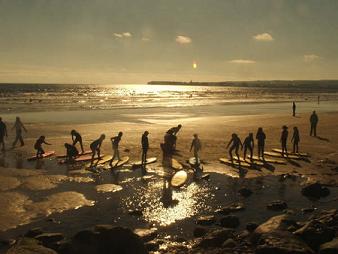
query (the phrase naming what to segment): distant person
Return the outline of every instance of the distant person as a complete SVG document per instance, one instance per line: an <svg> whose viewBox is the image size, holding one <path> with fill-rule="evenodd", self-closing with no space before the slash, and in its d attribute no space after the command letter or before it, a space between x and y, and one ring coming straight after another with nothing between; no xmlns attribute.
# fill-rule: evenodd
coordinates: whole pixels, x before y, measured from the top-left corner
<svg viewBox="0 0 338 254"><path fill-rule="evenodd" d="M95 155L97 154L99 159L100 157L100 150L102 143L105 138L105 134L101 134L101 135L98 139L94 141L90 144L90 148L92 152L92 155L91 164L93 163Z"/></svg>
<svg viewBox="0 0 338 254"><path fill-rule="evenodd" d="M180 123L177 127L173 127L168 130L168 132L170 132L173 136L172 135L173 141L173 149L176 150L177 135L180 130L182 126Z"/></svg>
<svg viewBox="0 0 338 254"><path fill-rule="evenodd" d="M253 133L249 133L249 134L245 139L243 143L244 155L244 160L246 159L247 151L248 149L250 153L250 160L252 160L253 156L254 142Z"/></svg>
<svg viewBox="0 0 338 254"><path fill-rule="evenodd" d="M84 153L83 144L82 137L76 130L72 130L71 133L72 140L73 142L73 146L74 146L78 143L79 143L81 148L81 152Z"/></svg>
<svg viewBox="0 0 338 254"><path fill-rule="evenodd" d="M12 145L13 149L15 147L18 141L20 141L20 145L23 146L24 146L24 143L22 135L22 131L23 129L26 133L27 131L27 130L21 121L19 117L16 117L16 120L12 128L13 130L15 127L16 135L15 139Z"/></svg>
<svg viewBox="0 0 338 254"><path fill-rule="evenodd" d="M145 168L146 163L147 159L147 154L149 147L149 142L148 138L149 132L147 131L145 131L142 136L141 138L142 154L142 160L141 158L142 163L142 167Z"/></svg>
<svg viewBox="0 0 338 254"><path fill-rule="evenodd" d="M66 156L68 161L73 161L79 154L78 150L77 149L74 145L66 143L64 145L66 149Z"/></svg>
<svg viewBox="0 0 338 254"><path fill-rule="evenodd" d="M310 136L316 136L314 137L318 136L316 134L317 125L319 120L317 115L316 112L317 111L313 111L312 115L310 117L310 126L311 124Z"/></svg>
<svg viewBox="0 0 338 254"><path fill-rule="evenodd" d="M282 155L283 157L285 153L287 156L287 147L288 131L288 127L284 125L282 128L281 138L280 139L282 150Z"/></svg>
<svg viewBox="0 0 338 254"><path fill-rule="evenodd" d="M122 131L121 133L120 131L117 136L111 138L112 145L113 151L113 156L109 163L110 167L112 167L112 163L115 158L117 158L118 161L120 161L119 148L119 142L120 142L123 135Z"/></svg>
<svg viewBox="0 0 338 254"><path fill-rule="evenodd" d="M293 109L293 117L295 117L296 113L296 104L297 103L293 102L292 111Z"/></svg>
<svg viewBox="0 0 338 254"><path fill-rule="evenodd" d="M198 164L199 160L199 152L201 149L202 148L200 139L198 138L198 134L194 134L193 137L194 137L191 144L190 151L191 153L192 149L193 149L195 160L195 164Z"/></svg>
<svg viewBox="0 0 338 254"><path fill-rule="evenodd" d="M233 161L233 157L232 153L234 149L237 157L239 164L240 162L239 151L239 147L243 148L242 142L241 141L237 134L233 133L232 136L232 137L227 146L228 149L231 144L230 150L229 148L229 153L231 161Z"/></svg>
<svg viewBox="0 0 338 254"><path fill-rule="evenodd" d="M45 136L40 136L36 141L34 145L34 149L38 152L36 152L36 157L38 158L42 157L45 152L42 147L42 144L51 145L51 144L45 141Z"/></svg>
<svg viewBox="0 0 338 254"><path fill-rule="evenodd" d="M0 143L2 146L2 151L5 151L5 143L4 139L6 135L6 137L8 136L7 131L7 127L5 123L3 122L1 116L0 119Z"/></svg>
<svg viewBox="0 0 338 254"><path fill-rule="evenodd" d="M256 135L258 150L258 158L262 158L264 161L264 155L265 141L266 137L265 133L264 133L262 128L260 127L257 132Z"/></svg>
<svg viewBox="0 0 338 254"><path fill-rule="evenodd" d="M298 128L296 127L294 127L293 130L293 135L291 141L293 144L293 153L298 153L298 145L300 141L300 137Z"/></svg>

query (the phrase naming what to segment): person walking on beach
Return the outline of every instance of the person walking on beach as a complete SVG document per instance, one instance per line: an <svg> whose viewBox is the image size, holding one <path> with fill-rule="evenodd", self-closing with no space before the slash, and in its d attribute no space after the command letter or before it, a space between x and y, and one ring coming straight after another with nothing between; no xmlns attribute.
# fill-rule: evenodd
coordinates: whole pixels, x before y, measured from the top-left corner
<svg viewBox="0 0 338 254"><path fill-rule="evenodd" d="M0 119L0 145L2 145L2 151L5 151L5 143L4 139L6 135L6 137L8 136L7 131L7 127L5 123L3 122L1 116Z"/></svg>
<svg viewBox="0 0 338 254"><path fill-rule="evenodd" d="M123 133L121 132L119 132L117 136L111 138L112 145L113 151L113 156L109 163L110 167L112 167L112 163L115 158L116 157L118 161L120 161L119 148L119 143L121 140Z"/></svg>
<svg viewBox="0 0 338 254"><path fill-rule="evenodd" d="M292 107L293 113L293 117L295 117L296 113L296 104L293 100L293 106Z"/></svg>
<svg viewBox="0 0 338 254"><path fill-rule="evenodd" d="M27 130L21 121L19 117L16 117L16 120L12 128L13 130L15 127L16 135L15 139L12 145L13 149L15 147L18 141L20 141L20 145L23 146L24 146L24 143L22 135L22 131L23 129L26 133L27 131Z"/></svg>
<svg viewBox="0 0 338 254"><path fill-rule="evenodd" d="M180 123L177 127L173 127L168 130L167 133L170 133L172 135L173 141L173 150L176 150L177 135L180 130L182 126Z"/></svg>
<svg viewBox="0 0 338 254"><path fill-rule="evenodd" d="M91 166L93 164L95 155L97 154L98 156L98 160L100 157L100 150L102 143L105 138L105 134L101 134L101 135L98 139L94 141L90 144L90 148L92 152Z"/></svg>
<svg viewBox="0 0 338 254"><path fill-rule="evenodd" d="M37 158L41 158L45 152L42 147L42 144L51 145L51 144L45 141L45 136L40 136L36 141L34 145L34 149L38 152L36 152L36 156Z"/></svg>
<svg viewBox="0 0 338 254"><path fill-rule="evenodd" d="M282 148L282 156L284 156L284 153L287 157L287 147L288 131L288 127L284 125L282 128L283 129L282 131L280 140Z"/></svg>
<svg viewBox="0 0 338 254"><path fill-rule="evenodd" d="M239 147L243 148L242 142L241 141L237 134L233 133L232 136L232 137L227 146L228 149L231 144L230 150L229 148L229 153L231 161L233 162L233 157L232 153L234 149L237 157L238 163L240 164L239 149Z"/></svg>
<svg viewBox="0 0 338 254"><path fill-rule="evenodd" d="M293 144L293 153L298 153L298 145L300 141L300 137L298 128L296 127L294 127L293 130L293 135L291 141Z"/></svg>
<svg viewBox="0 0 338 254"><path fill-rule="evenodd" d="M258 150L258 158L262 158L264 161L264 151L266 135L265 134L263 131L262 127L259 127L257 132L256 135Z"/></svg>
<svg viewBox="0 0 338 254"><path fill-rule="evenodd" d="M194 137L191 144L190 151L191 153L192 149L193 149L195 160L195 164L199 164L199 154L198 154L201 149L202 148L200 139L198 138L198 134L194 134L193 137Z"/></svg>
<svg viewBox="0 0 338 254"><path fill-rule="evenodd" d="M313 111L312 115L310 117L311 130L310 131L310 136L312 136L316 137L317 136L316 133L317 125L319 120L317 115L316 112L317 111Z"/></svg>
<svg viewBox="0 0 338 254"><path fill-rule="evenodd" d="M72 130L71 133L71 134L73 145L74 147L78 142L80 145L82 153L84 153L82 138L82 137L76 130Z"/></svg>
<svg viewBox="0 0 338 254"><path fill-rule="evenodd" d="M147 131L145 131L142 136L141 138L142 154L141 163L142 161L142 166L144 169L146 164L147 158L147 154L149 147L149 142L148 138L149 132Z"/></svg>
<svg viewBox="0 0 338 254"><path fill-rule="evenodd" d="M64 145L66 149L66 157L68 162L69 160L69 162L74 160L77 155L78 157L79 153L77 149L74 145L66 143Z"/></svg>
<svg viewBox="0 0 338 254"><path fill-rule="evenodd" d="M244 160L246 159L247 151L248 149L250 152L250 159L251 161L253 156L254 142L253 133L249 133L249 134L245 139L243 143L244 153Z"/></svg>

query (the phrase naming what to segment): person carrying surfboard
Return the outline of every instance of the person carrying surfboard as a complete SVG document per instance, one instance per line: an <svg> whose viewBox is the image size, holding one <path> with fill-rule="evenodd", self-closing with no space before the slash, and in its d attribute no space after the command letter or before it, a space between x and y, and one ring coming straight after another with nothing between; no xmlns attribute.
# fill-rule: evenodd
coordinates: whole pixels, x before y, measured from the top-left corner
<svg viewBox="0 0 338 254"><path fill-rule="evenodd" d="M6 135L6 137L8 136L7 131L7 127L5 123L3 122L1 116L0 119L0 143L2 146L2 151L5 151L5 143L4 139Z"/></svg>
<svg viewBox="0 0 338 254"><path fill-rule="evenodd" d="M42 156L45 152L42 147L42 144L51 145L51 144L45 141L45 136L40 136L36 141L34 145L34 149L37 150L36 157L38 158L42 157Z"/></svg>
<svg viewBox="0 0 338 254"><path fill-rule="evenodd" d="M243 148L243 145L240 139L236 133L234 133L233 132L232 137L228 144L226 148L229 148L230 144L231 146L229 150L229 153L231 161L233 162L233 157L232 153L234 149L237 157L239 165L240 163L240 159L238 151L239 151L239 147Z"/></svg>
<svg viewBox="0 0 338 254"><path fill-rule="evenodd" d="M262 127L259 127L257 132L256 135L258 150L258 156L259 160L261 157L264 161L264 151L266 135L265 134Z"/></svg>
<svg viewBox="0 0 338 254"><path fill-rule="evenodd" d="M249 134L245 139L243 143L244 155L243 154L244 160L246 159L247 151L248 149L250 152L250 160L252 161L253 156L254 142L253 133L249 133Z"/></svg>
<svg viewBox="0 0 338 254"><path fill-rule="evenodd" d="M109 164L111 168L112 166L112 162L114 161L115 157L116 157L118 161L120 161L119 148L119 142L120 142L123 135L123 132L119 132L117 136L111 138L112 145L113 151L113 156Z"/></svg>
<svg viewBox="0 0 338 254"><path fill-rule="evenodd" d="M141 157L142 164L142 168L145 168L146 163L147 159L147 154L149 147L149 142L148 138L149 132L147 131L145 131L142 136L141 138L142 154L142 159Z"/></svg>
<svg viewBox="0 0 338 254"><path fill-rule="evenodd" d="M80 145L82 153L84 153L82 138L82 137L76 130L72 130L71 133L71 134L73 145L74 147L78 142Z"/></svg>
<svg viewBox="0 0 338 254"><path fill-rule="evenodd" d="M91 166L93 164L94 160L94 158L97 152L98 158L100 158L100 150L102 143L105 138L105 134L101 134L101 135L98 139L94 141L90 144L90 148L92 152Z"/></svg>
<svg viewBox="0 0 338 254"><path fill-rule="evenodd" d="M16 137L12 145L13 149L15 147L18 141L20 141L21 146L24 146L24 143L22 135L22 131L23 129L26 133L27 131L27 130L21 121L19 117L16 117L16 120L12 128L13 129L15 128L16 133Z"/></svg>
<svg viewBox="0 0 338 254"><path fill-rule="evenodd" d="M282 148L282 155L283 157L285 153L287 157L287 147L288 131L288 127L284 125L282 128L283 129L282 131L280 140Z"/></svg>
<svg viewBox="0 0 338 254"><path fill-rule="evenodd" d="M298 128L296 127L294 127L293 130L294 130L293 135L291 141L292 143L293 141L293 153L297 153L299 152L298 149L298 145L300 141L300 137Z"/></svg>
<svg viewBox="0 0 338 254"><path fill-rule="evenodd" d="M191 144L190 151L191 152L193 148L194 150L195 164L198 164L199 160L199 154L198 154L201 149L202 148L200 139L198 138L198 134L195 133L193 136L194 137Z"/></svg>
<svg viewBox="0 0 338 254"><path fill-rule="evenodd" d="M67 143L64 144L64 145L66 149L67 161L72 161L76 158L75 157L79 155L79 153L75 146Z"/></svg>

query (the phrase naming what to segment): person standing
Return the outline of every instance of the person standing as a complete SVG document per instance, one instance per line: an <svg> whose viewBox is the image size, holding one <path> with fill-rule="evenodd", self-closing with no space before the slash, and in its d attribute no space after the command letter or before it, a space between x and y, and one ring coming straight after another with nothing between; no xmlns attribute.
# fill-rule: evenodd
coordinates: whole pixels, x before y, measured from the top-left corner
<svg viewBox="0 0 338 254"><path fill-rule="evenodd" d="M194 134L193 137L194 137L191 144L190 151L191 153L192 149L193 149L195 160L195 164L199 164L199 154L198 154L201 149L202 148L200 139L198 138L198 134Z"/></svg>
<svg viewBox="0 0 338 254"><path fill-rule="evenodd" d="M142 157L141 159L142 163L142 167L145 168L147 158L147 154L149 147L149 142L148 138L149 132L147 131L145 131L142 136L141 140L142 152Z"/></svg>
<svg viewBox="0 0 338 254"><path fill-rule="evenodd" d="M282 131L280 140L282 148L282 156L287 155L287 147L288 131L288 127L284 125L282 128L283 129Z"/></svg>
<svg viewBox="0 0 338 254"><path fill-rule="evenodd" d="M248 149L250 152L250 160L252 160L253 156L254 142L253 133L249 133L249 134L245 139L243 143L244 153L244 160L246 159L247 151Z"/></svg>
<svg viewBox="0 0 338 254"><path fill-rule="evenodd" d="M317 111L313 111L312 115L310 117L310 126L311 124L310 136L314 136L314 137L318 136L316 135L317 131L316 133L317 125L319 120L317 115L316 112Z"/></svg>
<svg viewBox="0 0 338 254"><path fill-rule="evenodd" d="M16 137L12 145L13 149L15 147L18 141L20 141L21 146L24 146L24 143L22 135L22 131L23 129L26 133L27 131L27 130L21 121L19 117L16 117L16 120L12 128L13 129L15 128L16 133Z"/></svg>
<svg viewBox="0 0 338 254"><path fill-rule="evenodd" d="M82 153L84 153L82 138L82 137L76 130L72 130L71 133L72 140L73 144L71 145L75 146L78 142L80 145Z"/></svg>
<svg viewBox="0 0 338 254"><path fill-rule="evenodd" d="M242 142L241 141L237 134L233 133L232 136L232 137L227 146L227 149L231 144L230 150L229 148L229 153L231 161L233 161L233 158L232 151L235 150L235 153L237 157L238 162L240 165L240 159L238 151L239 151L239 147L243 148Z"/></svg>
<svg viewBox="0 0 338 254"><path fill-rule="evenodd" d="M113 151L113 156L109 163L110 167L112 167L112 163L115 158L117 158L118 161L120 161L119 148L119 143L121 140L123 133L124 132L119 132L117 136L111 138L112 145Z"/></svg>
<svg viewBox="0 0 338 254"><path fill-rule="evenodd" d="M264 152L265 142L266 136L261 127L259 127L257 132L256 135L258 150L258 158L262 158L264 161Z"/></svg>
<svg viewBox="0 0 338 254"><path fill-rule="evenodd" d="M295 117L296 113L296 104L293 100L293 106L292 107L293 113L293 117Z"/></svg>
<svg viewBox="0 0 338 254"><path fill-rule="evenodd" d="M5 143L4 139L6 135L6 137L8 136L7 131L7 127L5 123L3 122L1 116L0 119L0 145L2 145L2 151L5 151Z"/></svg>
<svg viewBox="0 0 338 254"><path fill-rule="evenodd" d="M293 128L294 132L293 130L293 135L291 141L293 144L293 153L298 153L298 145L300 141L300 137L298 128L296 127Z"/></svg>

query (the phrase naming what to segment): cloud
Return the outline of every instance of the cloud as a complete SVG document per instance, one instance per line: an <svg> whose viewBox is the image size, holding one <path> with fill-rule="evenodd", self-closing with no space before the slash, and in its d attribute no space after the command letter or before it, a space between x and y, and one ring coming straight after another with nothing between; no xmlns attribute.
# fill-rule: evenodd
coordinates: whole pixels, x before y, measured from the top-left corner
<svg viewBox="0 0 338 254"><path fill-rule="evenodd" d="M235 59L228 62L231 62L229 63L240 64L254 64L257 62L253 60L243 59Z"/></svg>
<svg viewBox="0 0 338 254"><path fill-rule="evenodd" d="M113 36L117 38L128 38L132 37L132 34L129 32L125 32L121 33L113 33Z"/></svg>
<svg viewBox="0 0 338 254"><path fill-rule="evenodd" d="M253 35L254 40L259 41L269 42L274 40L274 38L268 33L261 33L263 34L258 34L254 36Z"/></svg>
<svg viewBox="0 0 338 254"><path fill-rule="evenodd" d="M304 62L309 63L313 62L321 58L320 57L320 56L313 54L307 54L303 56Z"/></svg>
<svg viewBox="0 0 338 254"><path fill-rule="evenodd" d="M176 37L176 42L180 44L189 44L193 41L192 40L191 38L187 36L180 35Z"/></svg>

